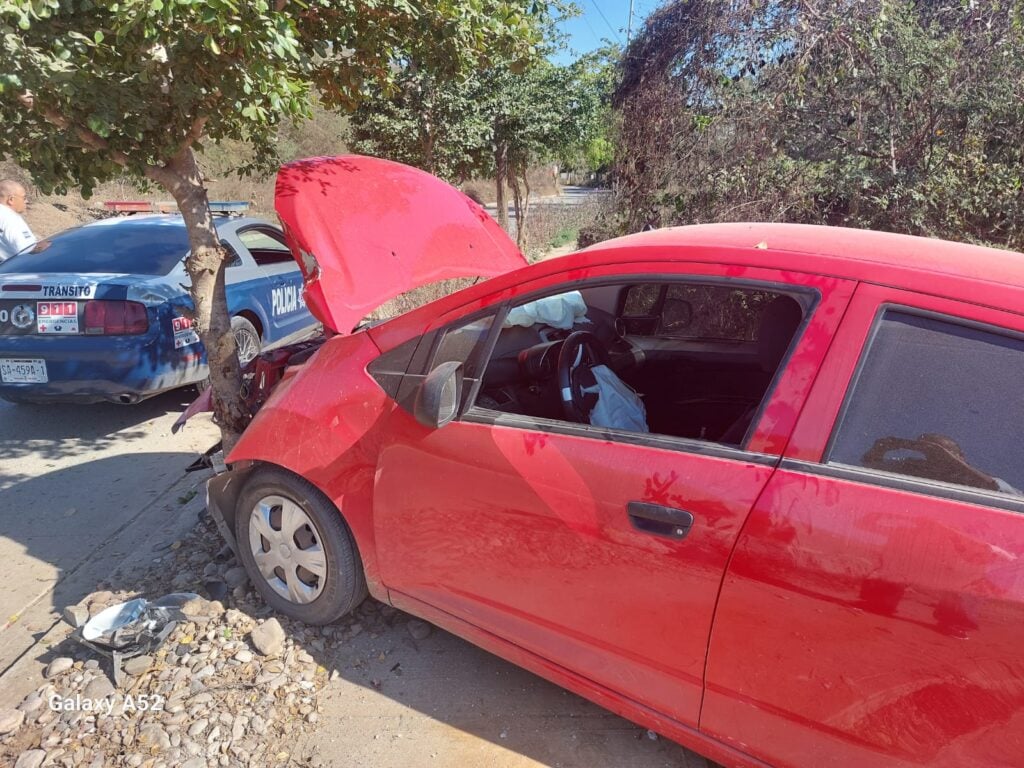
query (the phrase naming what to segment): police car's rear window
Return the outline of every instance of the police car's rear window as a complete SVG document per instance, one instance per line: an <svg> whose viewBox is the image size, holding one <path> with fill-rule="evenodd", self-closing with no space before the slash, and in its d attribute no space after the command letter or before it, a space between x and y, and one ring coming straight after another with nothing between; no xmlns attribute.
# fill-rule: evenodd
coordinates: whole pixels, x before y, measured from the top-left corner
<svg viewBox="0 0 1024 768"><path fill-rule="evenodd" d="M0 273L38 272L43 273L118 273L152 275L168 274L188 252L189 246L186 229L180 222L167 222L119 220L115 223L107 223L70 229L40 241L34 248L19 254L0 264Z"/></svg>

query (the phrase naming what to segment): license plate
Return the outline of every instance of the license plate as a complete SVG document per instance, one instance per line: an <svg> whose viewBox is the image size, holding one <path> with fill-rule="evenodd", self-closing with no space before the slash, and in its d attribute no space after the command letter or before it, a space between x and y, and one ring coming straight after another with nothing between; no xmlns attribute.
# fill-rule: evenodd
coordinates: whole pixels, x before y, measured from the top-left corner
<svg viewBox="0 0 1024 768"><path fill-rule="evenodd" d="M79 333L78 312L78 301L66 301L44 302L37 302L37 333L42 334L75 334Z"/></svg>
<svg viewBox="0 0 1024 768"><path fill-rule="evenodd" d="M0 359L0 383L47 383L48 379L45 360L41 359Z"/></svg>

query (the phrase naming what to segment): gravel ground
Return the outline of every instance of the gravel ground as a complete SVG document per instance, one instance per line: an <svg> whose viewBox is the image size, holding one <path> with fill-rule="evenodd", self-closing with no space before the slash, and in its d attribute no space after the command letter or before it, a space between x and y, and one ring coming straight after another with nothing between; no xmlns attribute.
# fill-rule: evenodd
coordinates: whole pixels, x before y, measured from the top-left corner
<svg viewBox="0 0 1024 768"><path fill-rule="evenodd" d="M121 688L114 688L111 661L70 638L52 649L38 688L13 709L0 712L0 764L34 768L42 765L131 767L281 765L294 764L286 746L302 731L314 727L318 718L318 694L329 677L306 648L319 652L346 637L343 624L320 630L271 616L206 517L184 541L175 541L165 553L156 553L157 566L140 583L104 585L77 605L82 619L106 607L139 596L155 599L170 591L198 590L221 600L195 598L182 608L187 617L156 652L125 661ZM58 699L73 706L52 705Z"/></svg>

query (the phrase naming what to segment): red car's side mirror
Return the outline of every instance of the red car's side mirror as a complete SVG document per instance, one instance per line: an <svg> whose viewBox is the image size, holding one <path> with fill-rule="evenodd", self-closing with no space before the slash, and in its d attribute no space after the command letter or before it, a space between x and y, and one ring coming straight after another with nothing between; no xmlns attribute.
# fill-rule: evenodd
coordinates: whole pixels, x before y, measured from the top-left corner
<svg viewBox="0 0 1024 768"><path fill-rule="evenodd" d="M436 429L444 426L453 420L457 414L461 400L463 380L462 362L453 361L440 364L427 375L417 392L414 408L414 415L417 421L428 428Z"/></svg>

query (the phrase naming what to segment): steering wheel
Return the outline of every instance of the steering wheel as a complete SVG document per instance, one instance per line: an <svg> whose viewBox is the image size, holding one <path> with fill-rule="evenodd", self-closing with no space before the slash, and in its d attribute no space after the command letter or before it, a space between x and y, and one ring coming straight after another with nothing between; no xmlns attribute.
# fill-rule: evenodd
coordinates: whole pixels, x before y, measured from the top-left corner
<svg viewBox="0 0 1024 768"><path fill-rule="evenodd" d="M557 379L564 413L567 420L580 423L589 423L589 414L597 401L597 393L585 391L594 389L597 382L591 370L596 365L609 365L609 357L606 349L595 335L587 331L578 331L571 334L563 341L557 363Z"/></svg>

